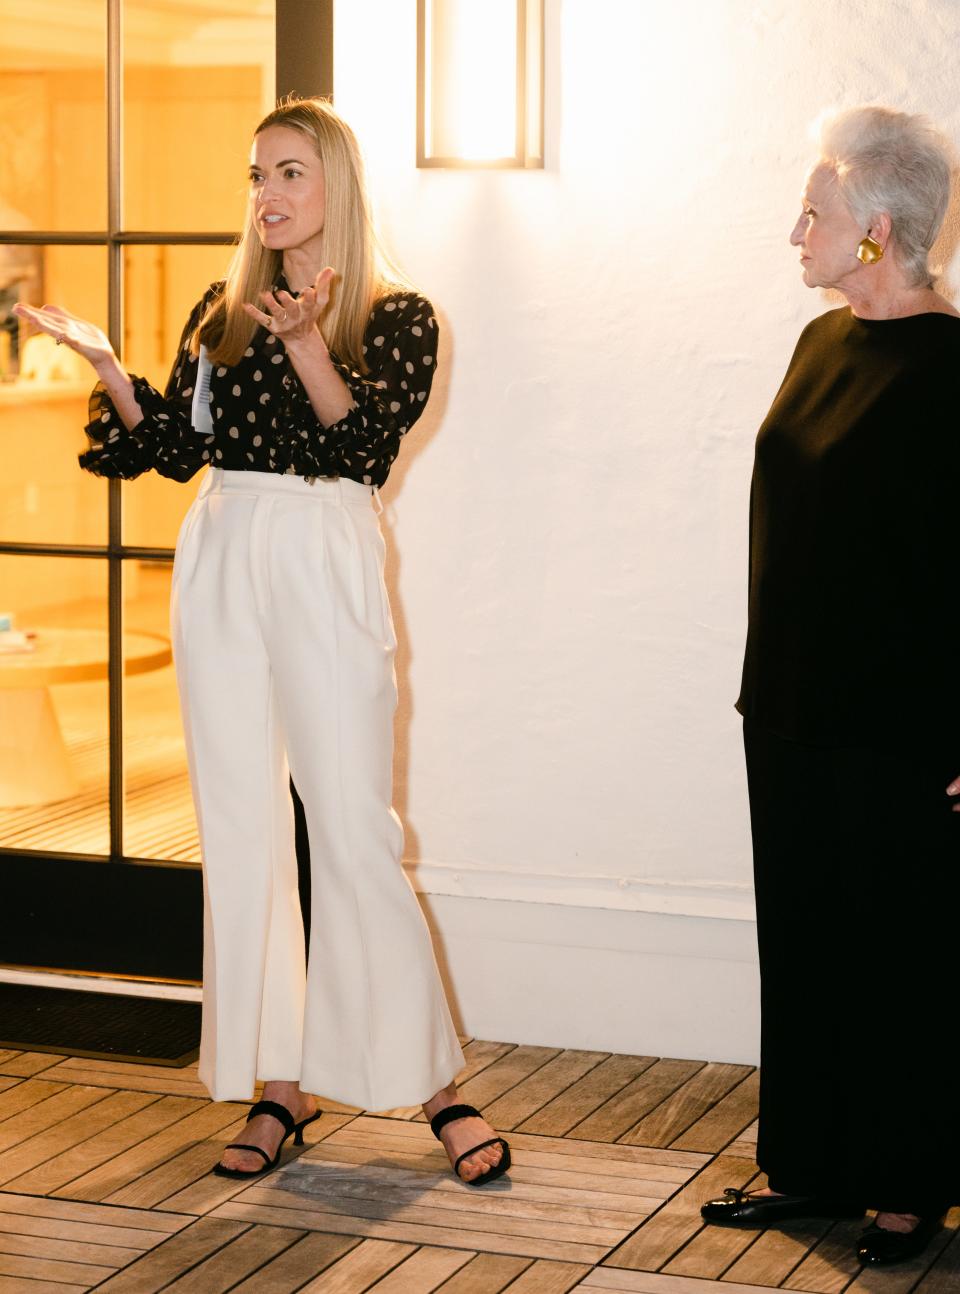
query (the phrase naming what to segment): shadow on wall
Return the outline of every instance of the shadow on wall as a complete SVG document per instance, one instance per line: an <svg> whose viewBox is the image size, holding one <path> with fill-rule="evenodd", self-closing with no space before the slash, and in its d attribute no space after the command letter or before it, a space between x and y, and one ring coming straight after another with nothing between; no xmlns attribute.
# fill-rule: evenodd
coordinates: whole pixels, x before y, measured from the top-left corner
<svg viewBox="0 0 960 1294"><path fill-rule="evenodd" d="M441 430L448 404L454 353L453 337L448 318L433 304L441 333L436 373L426 409L404 441L383 492L384 511L380 519L386 543L385 577L397 640L395 664L398 689L398 706L395 725L394 754L393 805L404 827L404 860L418 860L420 856L419 836L408 815L409 799L410 732L415 706L411 678L411 663L414 651L410 638L401 593L402 563L398 544L395 539L393 501L401 497L408 472ZM448 1002L457 1030L464 1031L463 1013L457 996L444 942L427 895L419 893L418 898L430 928L434 950Z"/></svg>
<svg viewBox="0 0 960 1294"><path fill-rule="evenodd" d="M452 334L448 318L434 306L439 325L440 343L436 374L426 409L409 434L405 437L383 493L384 512L380 518L386 541L386 581L397 638L396 668L399 696L395 728L394 769L394 806L402 821L405 833L404 859L419 859L420 850L415 825L408 820L409 789L410 729L415 706L411 682L411 664L414 649L410 641L401 592L402 563L393 531L393 502L401 496L407 473L440 431L447 410L454 353Z"/></svg>

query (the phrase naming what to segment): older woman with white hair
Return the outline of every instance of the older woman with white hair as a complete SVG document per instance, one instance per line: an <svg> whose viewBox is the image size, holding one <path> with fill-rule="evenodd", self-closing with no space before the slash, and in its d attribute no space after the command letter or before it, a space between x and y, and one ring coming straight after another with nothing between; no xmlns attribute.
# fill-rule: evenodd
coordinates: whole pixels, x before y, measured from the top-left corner
<svg viewBox="0 0 960 1294"><path fill-rule="evenodd" d="M799 249L804 284L841 292L849 305L823 313L805 328L758 439L751 495L749 619L741 695L753 837L763 1015L758 1163L768 1179L703 1205L705 1220L760 1227L795 1218L876 1217L858 1241L857 1256L864 1265L896 1262L920 1253L938 1231L949 1204L960 1200L955 1167L960 1145L951 1059L960 869L960 707L955 660L960 644L960 605L954 567L960 511L960 436L957 424L960 314L933 286L927 257L945 215L951 183L951 158L944 140L925 119L880 107L859 107L828 120L790 242Z"/></svg>

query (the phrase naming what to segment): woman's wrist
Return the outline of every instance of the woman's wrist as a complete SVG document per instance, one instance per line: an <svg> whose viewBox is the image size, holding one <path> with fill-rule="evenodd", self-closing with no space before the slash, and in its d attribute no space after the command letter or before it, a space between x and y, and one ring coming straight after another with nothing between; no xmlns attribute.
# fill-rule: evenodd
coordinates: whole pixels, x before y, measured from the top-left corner
<svg viewBox="0 0 960 1294"><path fill-rule="evenodd" d="M297 338L290 336L282 339L292 362L296 363L300 359L306 359L321 363L325 361L332 366L327 346L319 329L315 327L303 337Z"/></svg>
<svg viewBox="0 0 960 1294"><path fill-rule="evenodd" d="M93 362L93 367L99 379L105 385L109 385L111 381L127 382L128 378L115 353L112 351Z"/></svg>

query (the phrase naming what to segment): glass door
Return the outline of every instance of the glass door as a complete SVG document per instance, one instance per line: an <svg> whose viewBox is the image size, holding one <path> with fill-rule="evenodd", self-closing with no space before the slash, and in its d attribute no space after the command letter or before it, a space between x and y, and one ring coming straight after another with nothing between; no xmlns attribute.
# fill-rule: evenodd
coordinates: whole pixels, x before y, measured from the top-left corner
<svg viewBox="0 0 960 1294"><path fill-rule="evenodd" d="M79 357L18 321L11 311L16 301L57 303L105 327L125 367L162 389L188 312L210 283L222 277L244 210L247 151L253 126L274 103L277 0L70 0L0 0L0 459L0 854L5 897L0 918L0 964L172 978L199 978L200 916L199 854L170 654L167 600L177 528L201 480L179 485L150 474L131 482L106 482L79 471L93 371Z"/></svg>

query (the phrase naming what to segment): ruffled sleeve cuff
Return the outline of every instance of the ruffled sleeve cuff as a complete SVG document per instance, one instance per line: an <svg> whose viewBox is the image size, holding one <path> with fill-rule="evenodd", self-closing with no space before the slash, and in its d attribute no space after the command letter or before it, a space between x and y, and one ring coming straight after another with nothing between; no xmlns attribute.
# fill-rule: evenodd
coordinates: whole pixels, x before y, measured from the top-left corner
<svg viewBox="0 0 960 1294"><path fill-rule="evenodd" d="M187 480L202 464L202 449L206 447L206 438L197 435L193 446L185 442L181 423L184 418L174 412L170 403L143 378L131 374L136 401L145 416L132 430L126 427L102 384L98 383L91 395L89 405L89 421L85 429L91 447L79 456L80 467L102 477L132 479L151 469L178 480Z"/></svg>

